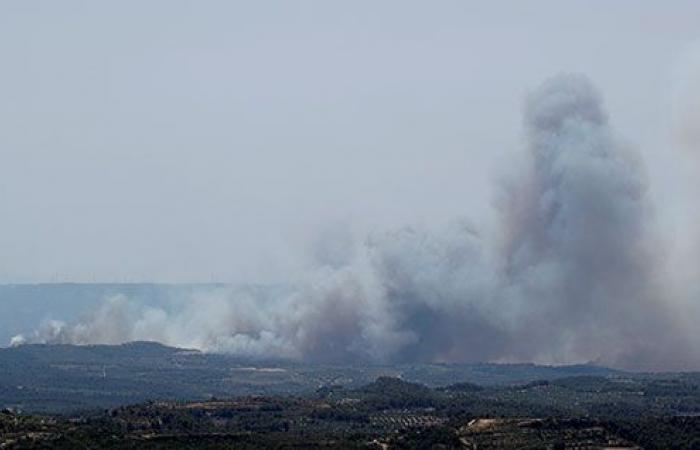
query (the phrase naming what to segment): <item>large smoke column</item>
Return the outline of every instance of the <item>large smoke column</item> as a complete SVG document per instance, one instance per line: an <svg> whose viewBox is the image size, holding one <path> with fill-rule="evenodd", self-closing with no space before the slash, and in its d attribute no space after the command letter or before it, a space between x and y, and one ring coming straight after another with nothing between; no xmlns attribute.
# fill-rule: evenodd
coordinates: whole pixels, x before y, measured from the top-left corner
<svg viewBox="0 0 700 450"><path fill-rule="evenodd" d="M673 316L674 310L659 278L663 259L651 243L644 168L633 152L618 143L612 134L598 94L584 77L564 75L551 79L529 97L523 110L527 139L527 165L507 186L499 204L503 219L503 237L495 244L482 238L477 230L461 221L437 233L408 228L372 236L323 261L303 279L268 295L244 290L206 290L170 311L145 308L117 296L74 325L50 322L22 340L83 343L111 343L147 339L185 347L257 357L276 357L325 362L375 361L469 362L474 361L600 362L630 368L700 367L688 336Z"/></svg>
<svg viewBox="0 0 700 450"><path fill-rule="evenodd" d="M525 107L525 124L529 139L530 163L521 181L508 191L504 211L507 233L504 257L504 265L510 291L509 307L520 310L519 320L527 322L533 334L522 340L535 346L530 350L541 358L565 361L572 357L596 359L617 365L641 367L672 363L680 358L688 358L685 336L673 336L675 330L668 297L664 299L658 275L662 272L663 256L652 244L645 174L637 155L620 144L612 134L598 94L584 77L569 75L551 79L530 96ZM557 342L550 346L543 344L548 338ZM516 348L516 354L529 351Z"/></svg>
<svg viewBox="0 0 700 450"><path fill-rule="evenodd" d="M685 308L691 312L686 317L693 326L700 315L700 284L698 280L700 273L700 231L697 226L700 221L700 204L697 200L700 195L700 40L686 49L677 62L675 73L671 129L674 150L672 154L678 167L675 182L681 193L677 209L674 216L675 222L674 239L670 245L674 245L673 264L677 269L673 271L673 278L675 293L686 302Z"/></svg>

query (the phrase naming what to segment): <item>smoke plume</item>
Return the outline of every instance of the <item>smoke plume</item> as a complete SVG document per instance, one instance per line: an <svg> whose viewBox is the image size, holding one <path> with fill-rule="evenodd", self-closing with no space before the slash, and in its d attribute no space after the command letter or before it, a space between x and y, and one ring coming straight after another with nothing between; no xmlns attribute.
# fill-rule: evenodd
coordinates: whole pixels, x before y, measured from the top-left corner
<svg viewBox="0 0 700 450"><path fill-rule="evenodd" d="M17 342L117 343L134 340L156 340L167 344L254 357L274 357L323 362L436 362L525 361L560 363L595 361L624 368L700 368L700 361L690 332L677 316L681 315L664 282L665 257L655 237L644 166L635 152L619 142L610 127L598 93L583 76L564 75L549 80L529 96L524 105L525 162L516 175L500 186L498 208L502 225L498 239L486 239L478 229L460 220L438 231L405 228L331 246L332 257L319 257L318 264L303 277L267 294L243 289L206 289L170 310L142 306L122 297L114 297L75 323L47 322L32 334L15 338Z"/></svg>

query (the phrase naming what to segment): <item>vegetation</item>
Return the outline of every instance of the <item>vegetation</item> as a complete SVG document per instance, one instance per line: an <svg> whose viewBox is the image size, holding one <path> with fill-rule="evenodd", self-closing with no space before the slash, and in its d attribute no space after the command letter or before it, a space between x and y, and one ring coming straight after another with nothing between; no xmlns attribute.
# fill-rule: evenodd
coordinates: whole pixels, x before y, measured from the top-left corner
<svg viewBox="0 0 700 450"><path fill-rule="evenodd" d="M627 379L592 377L574 377L509 386L478 386L461 383L437 389L386 375L363 387L325 386L308 395L290 396L248 396L200 401L155 401L92 412L67 415L32 415L6 410L0 414L0 445L4 448L211 448L394 448L411 449L434 448L593 448L607 446L653 449L699 449L700 427L695 387L700 380L695 376L685 374ZM668 386L678 386L678 392Z"/></svg>
<svg viewBox="0 0 700 450"><path fill-rule="evenodd" d="M201 354L145 343L116 347L31 346L0 351L0 403L5 408L0 414L0 448L145 448L160 449L183 448L411 448L547 449L623 447L653 449L700 449L700 375L692 373L670 374L632 374L582 366L571 368L545 368L527 365L425 365L346 367L309 366L279 362L242 361L220 356ZM475 383L485 372L509 383ZM425 383L431 373L445 384ZM535 373L546 373L548 378L532 379Z"/></svg>
<svg viewBox="0 0 700 450"><path fill-rule="evenodd" d="M412 364L390 365L309 365L273 360L250 360L168 347L153 342L136 342L118 346L28 345L12 348L0 348L0 408L7 407L30 412L57 413L114 407L152 400L201 400L213 397L226 397L250 395L302 395L315 391L320 386L331 387L339 385L358 388L382 376L396 377L433 387L462 383L462 389L472 389L474 385L495 386L522 384L541 379L555 379L572 376L612 376L620 372L596 366L549 367L526 364Z"/></svg>

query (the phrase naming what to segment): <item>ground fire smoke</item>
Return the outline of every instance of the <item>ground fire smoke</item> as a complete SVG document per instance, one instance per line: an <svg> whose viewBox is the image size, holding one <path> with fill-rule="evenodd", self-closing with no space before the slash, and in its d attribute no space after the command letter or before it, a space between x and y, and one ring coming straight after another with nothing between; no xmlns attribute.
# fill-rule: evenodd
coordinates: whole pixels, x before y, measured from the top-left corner
<svg viewBox="0 0 700 450"><path fill-rule="evenodd" d="M557 363L593 361L625 368L700 368L700 357L680 311L662 275L668 271L663 253L654 236L644 168L636 153L618 142L610 128L597 92L583 76L562 75L549 80L527 98L524 109L526 159L517 175L501 186L498 207L502 225L498 239L487 239L474 227L458 222L438 232L406 228L371 236L357 243L343 243L351 250L333 254L332 264L322 261L301 280L294 280L273 295L262 296L240 289L203 289L201 293L169 310L141 306L123 297L113 297L76 323L45 322L36 332L13 339L15 344L26 342L115 343L136 340L154 340L172 345L257 357L278 357L321 362L435 362L526 361Z"/></svg>

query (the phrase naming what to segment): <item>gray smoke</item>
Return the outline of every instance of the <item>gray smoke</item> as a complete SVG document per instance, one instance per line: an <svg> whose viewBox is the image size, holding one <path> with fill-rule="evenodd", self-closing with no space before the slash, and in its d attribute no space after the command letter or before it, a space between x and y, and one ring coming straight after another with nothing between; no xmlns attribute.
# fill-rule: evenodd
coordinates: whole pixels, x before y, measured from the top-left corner
<svg viewBox="0 0 700 450"><path fill-rule="evenodd" d="M675 94L673 100L674 107L673 116L673 133L677 142L697 158L700 151L700 115L700 42L688 49L679 62L678 73L675 82Z"/></svg>
<svg viewBox="0 0 700 450"><path fill-rule="evenodd" d="M530 163L521 181L506 193L503 210L507 232L504 250L504 266L513 299L523 309L519 319L529 323L535 334L519 341L535 345L531 350L548 359L565 360L573 355L628 367L666 366L680 359L688 362L690 347L685 335L675 336L676 321L673 317L672 299L664 297L664 290L659 275L663 270L664 254L653 243L645 173L638 156L616 140L612 134L598 95L586 79L579 76L561 76L547 82L528 99L525 109L525 123L529 140ZM557 341L549 346L541 344L548 339Z"/></svg>
<svg viewBox="0 0 700 450"><path fill-rule="evenodd" d="M691 322L700 316L700 285L697 281L700 273L700 232L697 226L700 221L700 203L696 200L700 190L700 43L696 43L687 49L678 62L674 90L671 128L674 146L676 150L672 155L678 168L674 174L674 182L679 192L675 216L676 226L671 244L674 248L672 264L674 268L672 277L677 295L684 301L683 310Z"/></svg>
<svg viewBox="0 0 700 450"><path fill-rule="evenodd" d="M255 357L276 357L325 362L377 361L444 362L499 361L530 361L552 363L596 361L625 368L699 368L700 360L690 333L663 279L665 259L654 236L644 168L637 155L614 137L597 92L583 76L563 75L551 79L529 96L524 107L524 123L527 141L525 163L502 188L498 204L503 229L495 243L466 222L458 222L437 231L407 228L370 236L358 242L341 233L342 241L318 247L318 264L303 278L266 297L241 289L208 289L169 310L148 308L121 297L109 298L101 307L75 323L48 322L32 334L15 338L15 342L116 343L133 340L155 340L174 345Z"/></svg>

